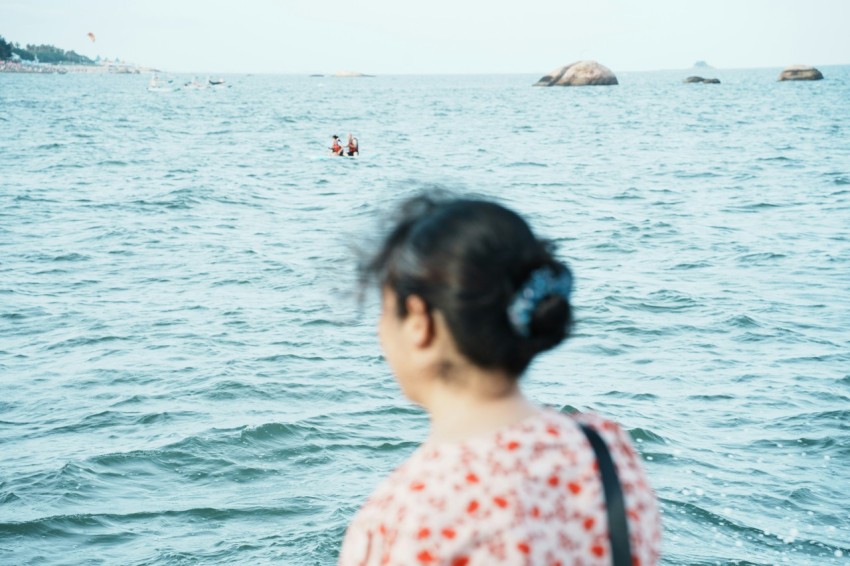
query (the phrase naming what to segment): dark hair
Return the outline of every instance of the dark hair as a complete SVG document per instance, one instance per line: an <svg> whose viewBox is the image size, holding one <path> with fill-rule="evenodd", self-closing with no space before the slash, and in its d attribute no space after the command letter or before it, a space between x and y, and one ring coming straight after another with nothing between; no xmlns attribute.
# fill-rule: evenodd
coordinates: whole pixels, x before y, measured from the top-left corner
<svg viewBox="0 0 850 566"><path fill-rule="evenodd" d="M361 285L375 281L397 293L399 316L406 316L405 299L412 294L421 297L429 308L441 312L461 353L475 364L486 368L501 369L514 377L519 377L536 354L554 347L568 335L572 320L570 304L566 298L557 294L549 295L537 304L532 314L527 337L521 335L510 323L507 311L511 302L535 270L545 267L558 274L569 269L554 257L552 243L536 238L527 223L513 211L493 202L470 199L438 199L420 195L405 202L400 209L400 217L376 254L360 265Z"/></svg>

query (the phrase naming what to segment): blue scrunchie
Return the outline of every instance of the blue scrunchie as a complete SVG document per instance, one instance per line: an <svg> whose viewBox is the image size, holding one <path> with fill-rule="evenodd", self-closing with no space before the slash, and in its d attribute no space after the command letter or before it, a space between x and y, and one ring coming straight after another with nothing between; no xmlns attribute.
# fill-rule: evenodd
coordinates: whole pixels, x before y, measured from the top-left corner
<svg viewBox="0 0 850 566"><path fill-rule="evenodd" d="M572 290L573 282L572 276L568 268L557 274L549 267L545 266L537 269L532 272L528 280L517 292L507 310L509 321L516 332L523 337L529 337L531 332L530 325L534 310L540 302L548 296L559 295L568 301Z"/></svg>

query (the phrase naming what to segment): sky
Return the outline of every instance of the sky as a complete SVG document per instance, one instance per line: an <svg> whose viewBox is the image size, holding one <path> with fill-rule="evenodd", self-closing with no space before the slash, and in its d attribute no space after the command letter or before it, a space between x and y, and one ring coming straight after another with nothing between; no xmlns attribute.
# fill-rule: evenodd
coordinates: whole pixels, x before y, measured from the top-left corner
<svg viewBox="0 0 850 566"><path fill-rule="evenodd" d="M345 70L374 74L490 73L544 73L579 59L594 59L616 71L631 71L688 68L701 59L718 68L782 67L793 64L850 64L850 0L271 0L0 0L0 36L23 45L47 43L86 55L116 58L173 72L258 73L332 73ZM88 31L97 35L93 44L87 36Z"/></svg>

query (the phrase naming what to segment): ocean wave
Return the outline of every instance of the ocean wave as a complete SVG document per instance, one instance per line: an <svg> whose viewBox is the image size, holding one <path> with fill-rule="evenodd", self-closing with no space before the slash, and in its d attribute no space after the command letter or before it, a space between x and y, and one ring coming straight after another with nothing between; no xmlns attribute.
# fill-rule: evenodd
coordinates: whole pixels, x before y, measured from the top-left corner
<svg viewBox="0 0 850 566"><path fill-rule="evenodd" d="M525 162L515 162L509 163L504 166L509 167L533 167L544 168L549 167L549 164L545 163L536 162L530 161Z"/></svg>
<svg viewBox="0 0 850 566"><path fill-rule="evenodd" d="M64 350L84 346L99 345L105 343L119 341L129 341L133 339L128 336L105 335L99 336L83 337L64 339L46 346L46 350Z"/></svg>
<svg viewBox="0 0 850 566"><path fill-rule="evenodd" d="M124 525L143 524L160 519L183 521L194 524L232 520L247 517L254 521L283 519L290 516L299 510L291 508L259 507L247 508L219 508L200 507L177 510L146 511L123 513L88 513L53 515L28 521L0 523L0 533L9 536L33 535L56 537L72 537L86 533L93 529L106 529ZM122 535L129 537L136 536L131 532L126 532Z"/></svg>
<svg viewBox="0 0 850 566"><path fill-rule="evenodd" d="M635 428L627 430L629 433L633 441L641 443L645 442L650 444L653 443L666 444L665 439L660 435L650 430L642 428Z"/></svg>

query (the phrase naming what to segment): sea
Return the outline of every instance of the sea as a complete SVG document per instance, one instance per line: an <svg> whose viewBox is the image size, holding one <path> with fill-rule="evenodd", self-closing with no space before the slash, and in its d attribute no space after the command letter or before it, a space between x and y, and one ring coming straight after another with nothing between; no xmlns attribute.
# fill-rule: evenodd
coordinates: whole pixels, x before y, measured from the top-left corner
<svg viewBox="0 0 850 566"><path fill-rule="evenodd" d="M222 87L150 93L147 75L0 75L0 565L335 564L347 523L377 483L405 459L428 434L428 415L404 398L384 360L376 336L377 290L358 288L356 266L378 242L399 203L415 194L441 192L495 199L525 215L539 236L550 239L576 275L574 336L535 362L521 382L529 398L562 411L596 411L629 430L659 498L664 527L662 565L850 565L850 66L829 66L818 82L777 82L780 69L710 70L723 84L682 84L694 70L620 73L618 87L532 88L539 75L384 76L357 78L227 74ZM331 135L358 137L362 155L352 159L329 156ZM163 76L179 87L192 76Z"/></svg>

